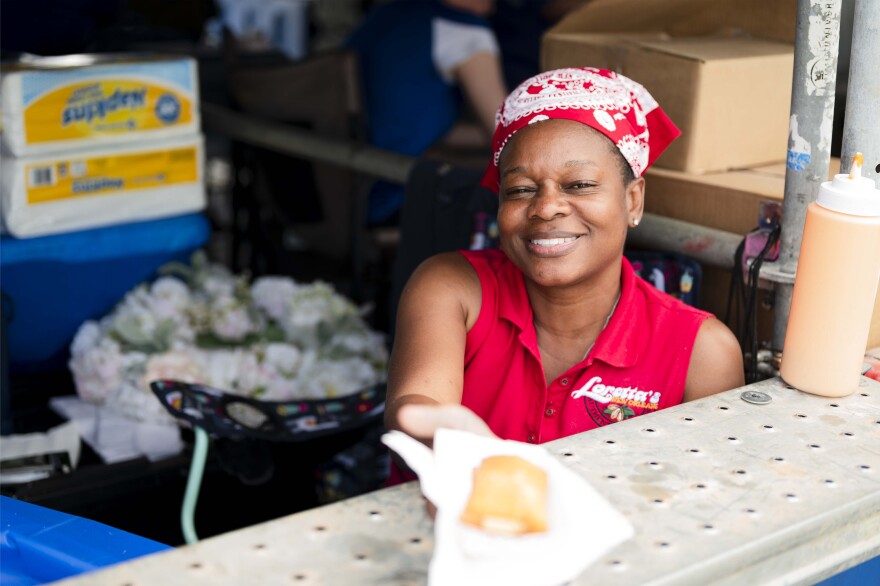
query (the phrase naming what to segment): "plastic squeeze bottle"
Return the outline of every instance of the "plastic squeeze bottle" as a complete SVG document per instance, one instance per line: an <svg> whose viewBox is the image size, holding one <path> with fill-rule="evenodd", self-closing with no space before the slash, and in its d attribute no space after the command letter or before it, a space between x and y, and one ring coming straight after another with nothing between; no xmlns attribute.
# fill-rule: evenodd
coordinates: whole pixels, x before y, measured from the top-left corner
<svg viewBox="0 0 880 586"><path fill-rule="evenodd" d="M858 386L868 338L873 305L880 279L880 193L873 180L861 176L863 156L858 152L854 157L850 174L837 174L832 181L822 183L816 201L808 206L788 323L784 343L780 375L786 383L804 392L831 397L840 397L852 393Z"/></svg>

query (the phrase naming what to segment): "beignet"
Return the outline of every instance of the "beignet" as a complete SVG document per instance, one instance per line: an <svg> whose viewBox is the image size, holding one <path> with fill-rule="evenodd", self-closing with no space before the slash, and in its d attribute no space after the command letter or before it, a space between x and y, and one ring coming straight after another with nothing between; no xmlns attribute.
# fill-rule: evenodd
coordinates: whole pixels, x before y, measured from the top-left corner
<svg viewBox="0 0 880 586"><path fill-rule="evenodd" d="M547 531L547 475L543 469L518 456L503 455L485 458L473 474L473 488L468 502L460 518L462 522L495 533L514 535Z"/></svg>

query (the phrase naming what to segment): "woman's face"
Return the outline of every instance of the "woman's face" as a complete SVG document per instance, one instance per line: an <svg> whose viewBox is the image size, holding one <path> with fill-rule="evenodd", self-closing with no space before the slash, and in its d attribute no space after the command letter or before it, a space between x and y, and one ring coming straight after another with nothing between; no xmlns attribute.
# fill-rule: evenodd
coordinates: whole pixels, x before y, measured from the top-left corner
<svg viewBox="0 0 880 586"><path fill-rule="evenodd" d="M503 150L499 163L500 180L498 221L502 249L530 280L542 286L558 286L584 282L608 269L617 269L628 227L634 218L641 218L645 180L638 178L625 187L614 146L604 135L578 122L556 119L533 124L517 132Z"/></svg>

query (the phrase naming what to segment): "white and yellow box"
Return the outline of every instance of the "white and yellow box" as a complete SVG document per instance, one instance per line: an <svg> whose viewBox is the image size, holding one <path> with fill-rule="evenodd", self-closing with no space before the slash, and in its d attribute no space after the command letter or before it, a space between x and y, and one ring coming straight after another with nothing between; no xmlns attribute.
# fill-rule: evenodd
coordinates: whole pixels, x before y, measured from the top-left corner
<svg viewBox="0 0 880 586"><path fill-rule="evenodd" d="M2 66L0 70L0 99L2 103L3 141L4 150L16 156L26 156L93 146L194 134L200 131L197 70L195 61L187 57L112 56L72 55L64 57L34 58Z"/></svg>
<svg viewBox="0 0 880 586"><path fill-rule="evenodd" d="M203 147L203 137L198 135L141 143L80 150L65 153L22 158L3 157L0 184L4 230L16 237L29 237L169 216L202 210L205 206Z"/></svg>

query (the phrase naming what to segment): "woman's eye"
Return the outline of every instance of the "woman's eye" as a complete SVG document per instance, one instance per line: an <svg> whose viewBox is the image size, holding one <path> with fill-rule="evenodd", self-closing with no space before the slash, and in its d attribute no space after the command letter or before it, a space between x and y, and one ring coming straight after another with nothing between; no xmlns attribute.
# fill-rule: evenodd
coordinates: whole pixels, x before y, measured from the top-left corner
<svg viewBox="0 0 880 586"><path fill-rule="evenodd" d="M573 183L568 186L568 189L573 190L582 190L594 188L596 187L596 183L587 181L579 181Z"/></svg>
<svg viewBox="0 0 880 586"><path fill-rule="evenodd" d="M505 197L512 199L526 197L535 191L533 188L523 187L513 187L505 190Z"/></svg>

